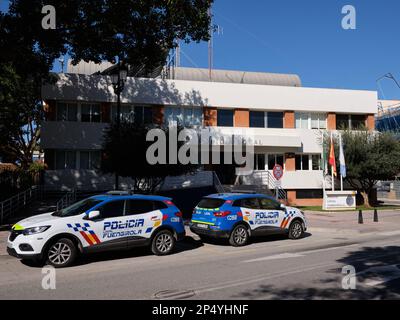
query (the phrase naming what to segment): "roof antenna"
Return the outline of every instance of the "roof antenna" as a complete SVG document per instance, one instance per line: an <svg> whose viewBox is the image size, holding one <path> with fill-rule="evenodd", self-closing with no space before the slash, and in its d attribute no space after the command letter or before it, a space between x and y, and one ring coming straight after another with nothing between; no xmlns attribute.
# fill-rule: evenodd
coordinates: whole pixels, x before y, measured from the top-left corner
<svg viewBox="0 0 400 320"><path fill-rule="evenodd" d="M211 10L211 6L208 10L208 14L210 18L209 38L208 43L208 57L209 75L209 81L212 81L213 55L213 42L212 44L213 36L212 15Z"/></svg>
<svg viewBox="0 0 400 320"><path fill-rule="evenodd" d="M208 42L208 56L209 76L209 81L212 81L213 58L213 35L215 31L218 35L223 35L223 28L219 25L214 26L216 27L215 30L212 21L212 15L211 6L208 10L208 14L210 18L210 22L209 35L210 38Z"/></svg>

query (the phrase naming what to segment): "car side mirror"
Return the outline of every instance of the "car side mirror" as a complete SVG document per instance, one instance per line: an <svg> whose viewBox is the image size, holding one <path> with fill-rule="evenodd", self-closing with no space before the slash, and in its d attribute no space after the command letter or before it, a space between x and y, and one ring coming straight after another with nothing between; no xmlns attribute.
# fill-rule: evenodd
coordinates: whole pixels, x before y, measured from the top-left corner
<svg viewBox="0 0 400 320"><path fill-rule="evenodd" d="M283 210L285 210L286 209L286 205L282 204L280 204L280 208Z"/></svg>
<svg viewBox="0 0 400 320"><path fill-rule="evenodd" d="M90 220L97 218L100 216L100 211L96 210L94 211L90 211L87 216L87 219Z"/></svg>

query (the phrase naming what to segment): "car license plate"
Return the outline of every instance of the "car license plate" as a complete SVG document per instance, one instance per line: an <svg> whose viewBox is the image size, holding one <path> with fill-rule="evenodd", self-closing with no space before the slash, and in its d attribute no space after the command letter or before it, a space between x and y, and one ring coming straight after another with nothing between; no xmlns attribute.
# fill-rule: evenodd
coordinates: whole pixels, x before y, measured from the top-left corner
<svg viewBox="0 0 400 320"><path fill-rule="evenodd" d="M203 229L208 229L208 225L204 224L197 224L197 227Z"/></svg>

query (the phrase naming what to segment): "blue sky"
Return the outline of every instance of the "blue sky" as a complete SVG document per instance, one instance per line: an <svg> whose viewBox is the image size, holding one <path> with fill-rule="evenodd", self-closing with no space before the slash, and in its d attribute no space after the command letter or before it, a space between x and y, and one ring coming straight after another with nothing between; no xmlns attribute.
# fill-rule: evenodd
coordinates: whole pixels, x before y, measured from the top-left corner
<svg viewBox="0 0 400 320"><path fill-rule="evenodd" d="M223 34L214 36L214 68L253 71L285 73L295 73L300 75L304 86L336 88L378 90L381 98L392 99L400 99L400 89L390 80L380 81L380 88L375 80L390 71L400 82L400 0L279 0L216 0L213 7L214 23L223 27ZM208 67L207 43L182 45L181 65L191 67ZM351 4L356 8L357 18L357 30L343 30L341 26L342 15L341 10L345 4ZM0 8L4 8L6 0L1 0ZM60 70L58 61L55 66L55 70Z"/></svg>

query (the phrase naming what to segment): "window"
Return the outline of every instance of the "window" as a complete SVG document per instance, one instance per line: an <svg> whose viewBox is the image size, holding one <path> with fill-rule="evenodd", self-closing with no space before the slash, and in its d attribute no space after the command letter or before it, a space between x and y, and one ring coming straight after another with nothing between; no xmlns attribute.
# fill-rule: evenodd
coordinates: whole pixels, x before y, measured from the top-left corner
<svg viewBox="0 0 400 320"><path fill-rule="evenodd" d="M151 106L140 106L126 105L122 105L120 111L121 121L132 122L136 124L149 124L153 123L153 114ZM113 105L111 110L112 116L112 120L115 121L117 117L117 106Z"/></svg>
<svg viewBox="0 0 400 320"><path fill-rule="evenodd" d="M198 208L211 209L219 208L221 206L225 203L225 200L221 199L209 198L203 198L199 203L197 206Z"/></svg>
<svg viewBox="0 0 400 320"><path fill-rule="evenodd" d="M321 170L321 155L312 155L312 170Z"/></svg>
<svg viewBox="0 0 400 320"><path fill-rule="evenodd" d="M296 170L302 171L300 170L306 171L304 170L309 170L310 167L309 162L309 155L304 155L305 154L301 155L296 155L295 158L295 166Z"/></svg>
<svg viewBox="0 0 400 320"><path fill-rule="evenodd" d="M350 119L349 115L345 114L336 114L336 128L339 130L348 130L350 127Z"/></svg>
<svg viewBox="0 0 400 320"><path fill-rule="evenodd" d="M131 113L133 113L133 118L134 123L139 125L144 124L149 124L153 123L153 115L152 108L150 107L138 106L134 106L133 108L133 112L131 110Z"/></svg>
<svg viewBox="0 0 400 320"><path fill-rule="evenodd" d="M53 216L64 217L73 216L81 214L92 208L101 202L101 200L98 200L90 198L89 199L85 199L78 202L70 206L60 210L53 213Z"/></svg>
<svg viewBox="0 0 400 320"><path fill-rule="evenodd" d="M267 115L267 127L270 128L283 128L283 112L268 112Z"/></svg>
<svg viewBox="0 0 400 320"><path fill-rule="evenodd" d="M164 202L160 201L153 201L154 206L154 210L158 210L167 209L168 207Z"/></svg>
<svg viewBox="0 0 400 320"><path fill-rule="evenodd" d="M217 115L217 124L218 126L229 127L233 127L233 110L219 109L218 108Z"/></svg>
<svg viewBox="0 0 400 320"><path fill-rule="evenodd" d="M76 169L76 152L74 151L57 150L55 153L55 169L61 170L66 169Z"/></svg>
<svg viewBox="0 0 400 320"><path fill-rule="evenodd" d="M56 116L56 120L59 121L77 121L77 104L73 103L57 103Z"/></svg>
<svg viewBox="0 0 400 320"><path fill-rule="evenodd" d="M274 166L278 164L284 167L284 158L283 154L268 154L268 168L265 169L269 170L273 170Z"/></svg>
<svg viewBox="0 0 400 320"><path fill-rule="evenodd" d="M326 129L327 125L326 120L326 114L322 113L312 113L300 112L296 112L295 115L296 122L295 124L297 129Z"/></svg>
<svg viewBox="0 0 400 320"><path fill-rule="evenodd" d="M203 113L202 108L192 107L166 107L164 113L164 118L165 124L170 125L181 125L186 127L201 126L203 118Z"/></svg>
<svg viewBox="0 0 400 320"><path fill-rule="evenodd" d="M281 207L280 203L272 199L264 198L260 198L260 208L266 210L276 210L281 208Z"/></svg>
<svg viewBox="0 0 400 320"><path fill-rule="evenodd" d="M366 119L365 115L337 114L336 117L336 128L339 130L359 130L365 127L366 123L365 124Z"/></svg>
<svg viewBox="0 0 400 320"><path fill-rule="evenodd" d="M359 130L365 128L366 124L365 122L366 118L365 115L351 115L350 117L351 129L354 130Z"/></svg>
<svg viewBox="0 0 400 320"><path fill-rule="evenodd" d="M80 165L79 169L90 169L88 170L98 169L100 166L100 161L101 155L99 151L80 151L80 162L79 160Z"/></svg>
<svg viewBox="0 0 400 320"><path fill-rule="evenodd" d="M264 128L265 126L265 113L262 111L250 111L249 113L250 123L250 127L255 128Z"/></svg>
<svg viewBox="0 0 400 320"><path fill-rule="evenodd" d="M254 157L255 162L254 166L254 170L265 170L265 158L266 158L265 154L255 154Z"/></svg>
<svg viewBox="0 0 400 320"><path fill-rule="evenodd" d="M114 201L111 201L106 203L102 206L99 209L100 213L100 217L104 219L108 218L119 217L124 215L124 209L125 201L123 200L118 200Z"/></svg>
<svg viewBox="0 0 400 320"><path fill-rule="evenodd" d="M248 198L246 199L242 199L241 201L241 205L239 206L251 209L259 209L260 207L259 202L257 198Z"/></svg>
<svg viewBox="0 0 400 320"><path fill-rule="evenodd" d="M155 210L154 206L153 201L139 199L135 200L128 200L127 202L126 211L125 215L131 215L142 214L153 211Z"/></svg>
<svg viewBox="0 0 400 320"><path fill-rule="evenodd" d="M309 129L309 114L307 113L295 113L295 122L296 128L301 129Z"/></svg>
<svg viewBox="0 0 400 320"><path fill-rule="evenodd" d="M100 105L98 104L81 104L81 121L84 122L100 122L101 120L100 109Z"/></svg>
<svg viewBox="0 0 400 320"><path fill-rule="evenodd" d="M301 190L297 190L296 193L296 198L299 199L319 199L323 198L323 190L319 189L303 189Z"/></svg>
<svg viewBox="0 0 400 320"><path fill-rule="evenodd" d="M315 113L311 113L311 129L325 129L327 128L326 115L327 114Z"/></svg>

